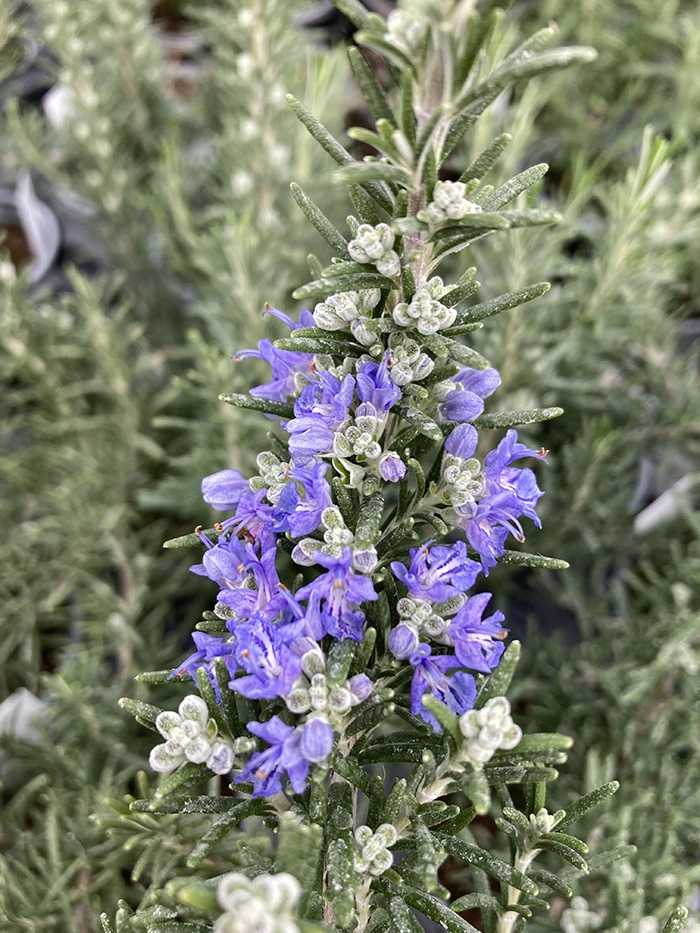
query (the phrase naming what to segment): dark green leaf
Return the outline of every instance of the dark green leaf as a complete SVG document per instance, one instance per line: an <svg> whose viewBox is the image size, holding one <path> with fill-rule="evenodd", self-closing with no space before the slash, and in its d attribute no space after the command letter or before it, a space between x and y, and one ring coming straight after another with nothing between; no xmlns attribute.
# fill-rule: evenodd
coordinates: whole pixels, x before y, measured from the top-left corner
<svg viewBox="0 0 700 933"><path fill-rule="evenodd" d="M560 830L570 825L579 819L589 810L602 802L617 792L619 788L619 782L612 781L597 788L588 794L578 799L574 804L567 808L565 817L557 824L557 829Z"/></svg>
<svg viewBox="0 0 700 933"><path fill-rule="evenodd" d="M250 395L236 394L220 394L219 400L236 407L258 411L286 418L292 418L294 414L293 404L291 403L262 398L256 398Z"/></svg>
<svg viewBox="0 0 700 933"><path fill-rule="evenodd" d="M491 414L481 415L472 422L477 429L503 429L528 424L539 423L559 417L565 412L562 408L552 407L540 409L498 412Z"/></svg>
<svg viewBox="0 0 700 933"><path fill-rule="evenodd" d="M293 182L290 187L295 201L318 232L335 251L340 257L349 258L347 247L347 241L299 186Z"/></svg>

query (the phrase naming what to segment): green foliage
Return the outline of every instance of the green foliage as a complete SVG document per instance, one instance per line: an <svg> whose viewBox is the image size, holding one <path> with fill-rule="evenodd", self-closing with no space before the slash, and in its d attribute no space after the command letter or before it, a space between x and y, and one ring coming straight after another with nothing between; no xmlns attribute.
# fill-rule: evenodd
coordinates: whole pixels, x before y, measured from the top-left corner
<svg viewBox="0 0 700 933"><path fill-rule="evenodd" d="M320 207L295 190L294 198L339 256L341 211L319 168L331 161L296 129L279 96L290 88L333 129L341 97L337 56L330 54L306 66L286 2L256 4L250 33L240 26L238 3L197 4L185 30L205 37L194 56L198 79L146 29L146 4L67 3L83 45L78 47L48 0L27 25L0 11L2 78L17 68L19 38L43 35L59 62L57 77L75 93L80 122L54 130L25 105L7 108L3 166L31 165L53 184L96 205L91 227L110 276L98 282L73 274L71 294L60 297L3 279L1 318L3 407L2 508L7 537L2 546L2 695L24 684L50 698L51 712L41 744L13 746L3 828L0 905L3 929L93 930L99 913L126 898L106 930L207 930L215 913L210 879L237 866L252 874L270 869L275 852L267 832L221 835L192 870L186 864L217 818L215 789L204 784L198 796L160 798L134 780L149 748L149 732L114 713L117 696L148 697L130 678L142 668L172 667L181 656L181 634L199 614L199 590L187 582L188 555L159 545L203 521L196 478L222 466L248 466L262 418L216 402L219 395L245 391L227 355L263 335L258 316L264 301L279 304L302 278L307 251L324 249L287 192L292 175ZM700 19L691 5L659 0L573 4L551 1L514 5L505 21L482 3L460 52L459 75L476 77L442 152L465 133L441 170L468 183L489 181L482 207L510 229L500 240L484 227L450 231L444 242L459 273L466 243L484 286L465 281L453 337L503 309L473 340L504 376L499 411L482 428L522 424L531 445L551 447L544 527L536 547L567 559L566 575L552 558L512 551L504 562L543 570L500 573L498 585L516 608L524 592L545 607L531 613L576 626L561 639L533 623L510 695L527 732L576 735L573 752L525 737L529 754L550 758L494 762L486 788L472 779L448 798L462 809L428 831L451 856L438 879L458 897L450 904L487 932L512 928L557 929L564 898L583 893L606 930L653 932L652 918L674 933L697 886L697 658L700 578L696 522L684 483L663 524L634 523L645 505L697 470L698 395L695 362L682 339L684 317L696 314L699 171L697 152ZM428 163L436 129L415 124L416 83L407 74L389 96L353 49L351 65L378 122L370 144L394 153L382 120L401 127L411 147ZM434 893L415 890L415 862L381 884L373 931L416 929L413 909L447 929L472 929ZM381 703L360 713L357 731L372 730L372 739L336 768L380 824L374 767L361 767L395 743L396 698L383 694ZM552 764L561 776L547 783L547 797L568 811L528 874L538 891L509 884ZM375 223L401 179L375 163L353 163L350 194L360 219ZM556 20L562 40L591 45L600 55L593 63L512 87L490 110L482 106L523 68L543 72L563 60L544 46L554 39L548 21ZM312 840L277 817L281 832L277 866L304 874L308 917L320 922ZM614 799L573 827L588 841L590 855L559 834L598 786L609 789L614 776L622 785ZM325 295L369 271L317 265L311 295ZM375 20L355 3L343 3L373 49L386 49ZM424 738L399 743L418 769L436 769ZM490 793L499 833L466 802ZM538 277L553 282L548 295L520 305ZM323 139L342 166L357 150ZM525 769L542 780L508 790L503 778L523 779ZM556 229L519 224L553 218L555 208L564 218ZM509 687L493 677L479 701ZM539 28L518 65L517 42ZM172 685L157 697L164 706L183 692ZM395 818L408 805L397 779ZM422 423L415 432L437 440L433 425ZM348 872L347 852L339 852L336 873ZM394 52L393 71L407 64Z"/></svg>

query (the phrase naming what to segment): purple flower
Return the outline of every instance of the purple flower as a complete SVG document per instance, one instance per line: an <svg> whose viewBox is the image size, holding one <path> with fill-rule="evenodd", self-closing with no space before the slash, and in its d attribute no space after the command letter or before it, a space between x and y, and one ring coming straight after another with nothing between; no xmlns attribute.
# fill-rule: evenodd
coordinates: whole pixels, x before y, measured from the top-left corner
<svg viewBox="0 0 700 933"><path fill-rule="evenodd" d="M318 643L329 631L334 622L327 612L321 608L321 594L317 591L312 593L308 600L308 605L304 608L293 595L284 587L280 583L280 591L287 604L293 620L286 623L281 630L284 639L299 654L303 654L302 650L297 648L298 639L309 640Z"/></svg>
<svg viewBox="0 0 700 933"><path fill-rule="evenodd" d="M484 463L484 475L488 492L493 495L503 492L510 492L517 503L520 513L533 520L537 527L542 527L535 510L536 502L544 494L538 487L534 473L528 468L513 468L509 466L513 461L527 457L535 457L546 462L546 451L530 449L518 442L517 431L510 429L497 447L486 456Z"/></svg>
<svg viewBox="0 0 700 933"><path fill-rule="evenodd" d="M478 443L478 435L476 430L471 424L461 424L452 430L445 440L444 447L446 451L456 457L467 459L473 457Z"/></svg>
<svg viewBox="0 0 700 933"><path fill-rule="evenodd" d="M390 377L388 370L388 362L390 358L390 351L387 351L380 365L373 362L363 364L358 371L357 380L357 395L362 403L371 403L378 412L387 412L401 397L401 392Z"/></svg>
<svg viewBox="0 0 700 933"><path fill-rule="evenodd" d="M262 617L256 616L249 621L236 626L235 658L242 669L246 671L248 675L232 680L229 685L231 689L250 699L273 699L287 694L302 672L300 657L283 641L278 630Z"/></svg>
<svg viewBox="0 0 700 933"><path fill-rule="evenodd" d="M477 503L468 503L459 507L460 524L464 529L468 541L481 557L484 572L488 573L488 568L495 565L497 557L504 553L506 539L511 533L519 543L525 540L520 520L523 515L533 520L537 527L542 527L536 512L536 503L543 494L539 489L533 472L528 468L516 469L508 465L515 460L528 456L534 456L544 460L546 452L532 450L517 441L517 432L509 430L496 449L487 454L484 463L484 478L487 495Z"/></svg>
<svg viewBox="0 0 700 933"><path fill-rule="evenodd" d="M336 430L345 419L354 396L355 380L349 373L342 381L326 371L318 371L316 375L316 381L304 387L294 406L295 417L286 423L286 429L290 434L289 449L295 463L304 467L315 460L319 455L327 453L332 449Z"/></svg>
<svg viewBox="0 0 700 933"><path fill-rule="evenodd" d="M389 482L397 482L403 479L406 473L406 466L399 454L394 451L386 451L379 460L379 470L382 478Z"/></svg>
<svg viewBox="0 0 700 933"><path fill-rule="evenodd" d="M303 727L301 741L301 753L308 762L319 763L325 760L332 752L334 735L332 727L326 719L319 717L313 717L308 720Z"/></svg>
<svg viewBox="0 0 700 933"><path fill-rule="evenodd" d="M221 537L215 545L202 533L201 538L208 549L203 556L202 563L189 567L190 571L201 576L206 576L223 588L235 588L243 585L247 578L246 563L249 559L249 555L241 541L235 536L228 539Z"/></svg>
<svg viewBox="0 0 700 933"><path fill-rule="evenodd" d="M412 713L421 717L437 732L441 732L442 728L437 720L422 704L422 698L427 692L445 704L457 717L472 708L477 693L474 677L454 668L459 668L459 661L454 656L448 655L431 656L431 647L422 642L409 660L414 669L410 695Z"/></svg>
<svg viewBox="0 0 700 933"><path fill-rule="evenodd" d="M274 524L273 508L264 501L268 490L262 489L256 493L250 492L243 493L238 503L235 516L225 520L222 524L224 531L234 527L235 532L240 533L244 528L254 539L260 539L273 530Z"/></svg>
<svg viewBox="0 0 700 933"><path fill-rule="evenodd" d="M236 666L233 654L235 646L233 642L223 638L196 631L191 635L197 650L185 659L182 663L173 673L171 677L177 674L186 673L196 682L198 669L205 666L216 695L217 703L220 699L218 681L213 672L213 665L216 659L220 657L225 659L228 668L230 672L234 671Z"/></svg>
<svg viewBox="0 0 700 933"><path fill-rule="evenodd" d="M341 382L335 375L323 370L318 370L315 375L315 381L304 387L293 407L296 418L312 415L320 416L330 426L343 422L347 416L347 412L354 398L355 380L352 375L347 374Z"/></svg>
<svg viewBox="0 0 700 933"><path fill-rule="evenodd" d="M247 727L248 731L268 743L269 748L254 754L245 766L236 782L252 781L254 784L253 797L269 797L282 791L285 771L294 792L300 794L305 790L310 765L302 750L302 730L287 725L274 715L268 722L248 722Z"/></svg>
<svg viewBox="0 0 700 933"><path fill-rule="evenodd" d="M488 496L477 503L468 503L459 508L460 525L465 531L467 540L480 556L484 573L488 576L488 569L496 564L497 558L505 552L505 541L510 533L520 542L524 541L524 534L518 518L521 513L517 501L510 493L505 492L498 495Z"/></svg>
<svg viewBox="0 0 700 933"><path fill-rule="evenodd" d="M481 414L484 408L483 398L473 392L466 390L454 389L447 394L444 403L440 406L440 411L444 418L450 421L467 422L472 420Z"/></svg>
<svg viewBox="0 0 700 933"><path fill-rule="evenodd" d="M231 608L239 619L246 619L259 612L264 614L266 618L272 619L288 607L280 587L280 583L275 564L277 547L273 539L270 545L264 548L259 558L250 544L246 548L246 569L252 573L256 588L241 587L221 590L218 595L219 601Z"/></svg>
<svg viewBox="0 0 700 933"><path fill-rule="evenodd" d="M327 453L332 449L335 432L321 415L308 415L306 416L292 419L287 424L287 429L291 436L289 443L289 449L293 459L303 465L314 461L318 455Z"/></svg>
<svg viewBox="0 0 700 933"><path fill-rule="evenodd" d="M446 634L450 641L454 645L457 658L464 667L484 673L489 673L497 666L504 651L503 641L509 633L499 624L505 620L503 614L499 611L484 619L483 614L491 598L491 594L483 593L470 597L450 621L447 627Z"/></svg>
<svg viewBox="0 0 700 933"><path fill-rule="evenodd" d="M258 350L243 350L233 355L234 361L251 357L261 359L270 364L272 371L272 380L250 390L251 395L258 397L284 401L290 396L296 394L297 390L296 376L300 374L308 378L313 378L313 355L294 351L279 350L269 339L263 339L258 344ZM264 313L271 313L286 324L293 330L305 326L313 326L313 318L309 311L302 311L298 325L292 319L278 310L266 307Z"/></svg>
<svg viewBox="0 0 700 933"><path fill-rule="evenodd" d="M417 650L419 643L419 638L417 632L411 627L404 622L392 629L388 639L388 646L394 657L400 660L404 660L412 655Z"/></svg>
<svg viewBox="0 0 700 933"><path fill-rule="evenodd" d="M479 564L468 558L465 543L460 541L451 546L436 546L430 549L426 546L411 549L409 568L398 562L391 562L391 568L397 578L402 581L412 596L438 603L443 602L472 586L480 569Z"/></svg>
<svg viewBox="0 0 700 933"><path fill-rule="evenodd" d="M284 488L273 514L278 521L275 531L289 531L294 538L304 537L314 532L320 525L323 510L332 505L330 486L325 479L328 465L324 463L319 463L306 468L294 466L288 474L291 482ZM304 498L299 494L299 485L304 493Z"/></svg>
<svg viewBox="0 0 700 933"><path fill-rule="evenodd" d="M284 401L290 396L296 395L297 389L297 376L300 374L308 378L312 378L313 355L300 352L277 349L269 339L259 341L257 350L244 350L234 354L233 359L238 360L254 357L265 361L272 367L272 380L252 388L249 393L256 397Z"/></svg>
<svg viewBox="0 0 700 933"><path fill-rule="evenodd" d="M300 318L298 323L293 320L290 316L281 311L266 304L262 312L263 316L269 314L281 321L293 331L300 328L311 327L315 326L313 315L308 309L303 309L300 313Z"/></svg>
<svg viewBox="0 0 700 933"><path fill-rule="evenodd" d="M488 368L484 370L479 370L467 367L463 369L453 377L453 382L458 385L463 389L473 392L483 399L489 396L498 388L501 383L501 378L498 372L492 368Z"/></svg>
<svg viewBox="0 0 700 933"><path fill-rule="evenodd" d="M358 674L348 679L347 684L357 703L362 702L371 695L373 687L372 682L366 674Z"/></svg>
<svg viewBox="0 0 700 933"><path fill-rule="evenodd" d="M205 477L202 481L201 487L204 500L218 511L227 511L235 508L243 494L250 491L250 483L238 470L223 470Z"/></svg>
<svg viewBox="0 0 700 933"><path fill-rule="evenodd" d="M362 637L362 624L365 614L356 609L364 602L377 600L378 596L370 578L352 572L352 550L348 547L336 558L318 551L315 562L328 569L326 573L321 575L298 591L296 595L300 601L317 594L326 602L324 607L329 618L329 633L340 639L349 638L359 641Z"/></svg>

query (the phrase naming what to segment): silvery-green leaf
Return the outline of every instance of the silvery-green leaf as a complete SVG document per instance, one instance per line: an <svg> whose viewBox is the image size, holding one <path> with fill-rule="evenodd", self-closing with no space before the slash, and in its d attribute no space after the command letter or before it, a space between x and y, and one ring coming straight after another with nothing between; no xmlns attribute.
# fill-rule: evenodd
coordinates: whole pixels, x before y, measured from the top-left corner
<svg viewBox="0 0 700 933"><path fill-rule="evenodd" d="M33 259L29 273L30 283L35 284L43 278L51 267L59 250L61 239L60 225L53 211L37 197L29 172L23 170L18 177L15 192L15 203L20 223L28 243Z"/></svg>

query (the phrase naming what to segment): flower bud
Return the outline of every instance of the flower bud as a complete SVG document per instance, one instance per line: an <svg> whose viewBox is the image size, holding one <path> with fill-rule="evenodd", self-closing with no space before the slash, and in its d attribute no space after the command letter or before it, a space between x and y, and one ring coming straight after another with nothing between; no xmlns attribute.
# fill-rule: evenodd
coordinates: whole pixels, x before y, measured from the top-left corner
<svg viewBox="0 0 700 933"><path fill-rule="evenodd" d="M362 702L370 696L372 692L373 686L372 682L366 674L358 674L347 680L347 685L351 692L353 699L353 706Z"/></svg>
<svg viewBox="0 0 700 933"><path fill-rule="evenodd" d="M316 675L324 673L326 664L325 656L319 647L317 647L305 653L302 657L302 670L307 677L312 678Z"/></svg>
<svg viewBox="0 0 700 933"><path fill-rule="evenodd" d="M419 643L419 637L415 630L406 624L402 623L394 628L389 636L388 642L388 646L393 655L399 660L403 660L411 656L415 651Z"/></svg>
<svg viewBox="0 0 700 933"><path fill-rule="evenodd" d="M365 549L357 549L353 551L352 560L353 568L361 573L368 574L373 572L377 565L378 561L377 551L373 546Z"/></svg>
<svg viewBox="0 0 700 933"><path fill-rule="evenodd" d="M318 716L307 721L303 728L301 742L301 752L307 760L316 763L324 761L332 751L333 745L333 730L328 721Z"/></svg>
<svg viewBox="0 0 700 933"><path fill-rule="evenodd" d="M399 454L394 451L387 451L382 456L379 462L379 467L380 473L385 480L389 482L397 482L404 478L406 471L406 466Z"/></svg>

